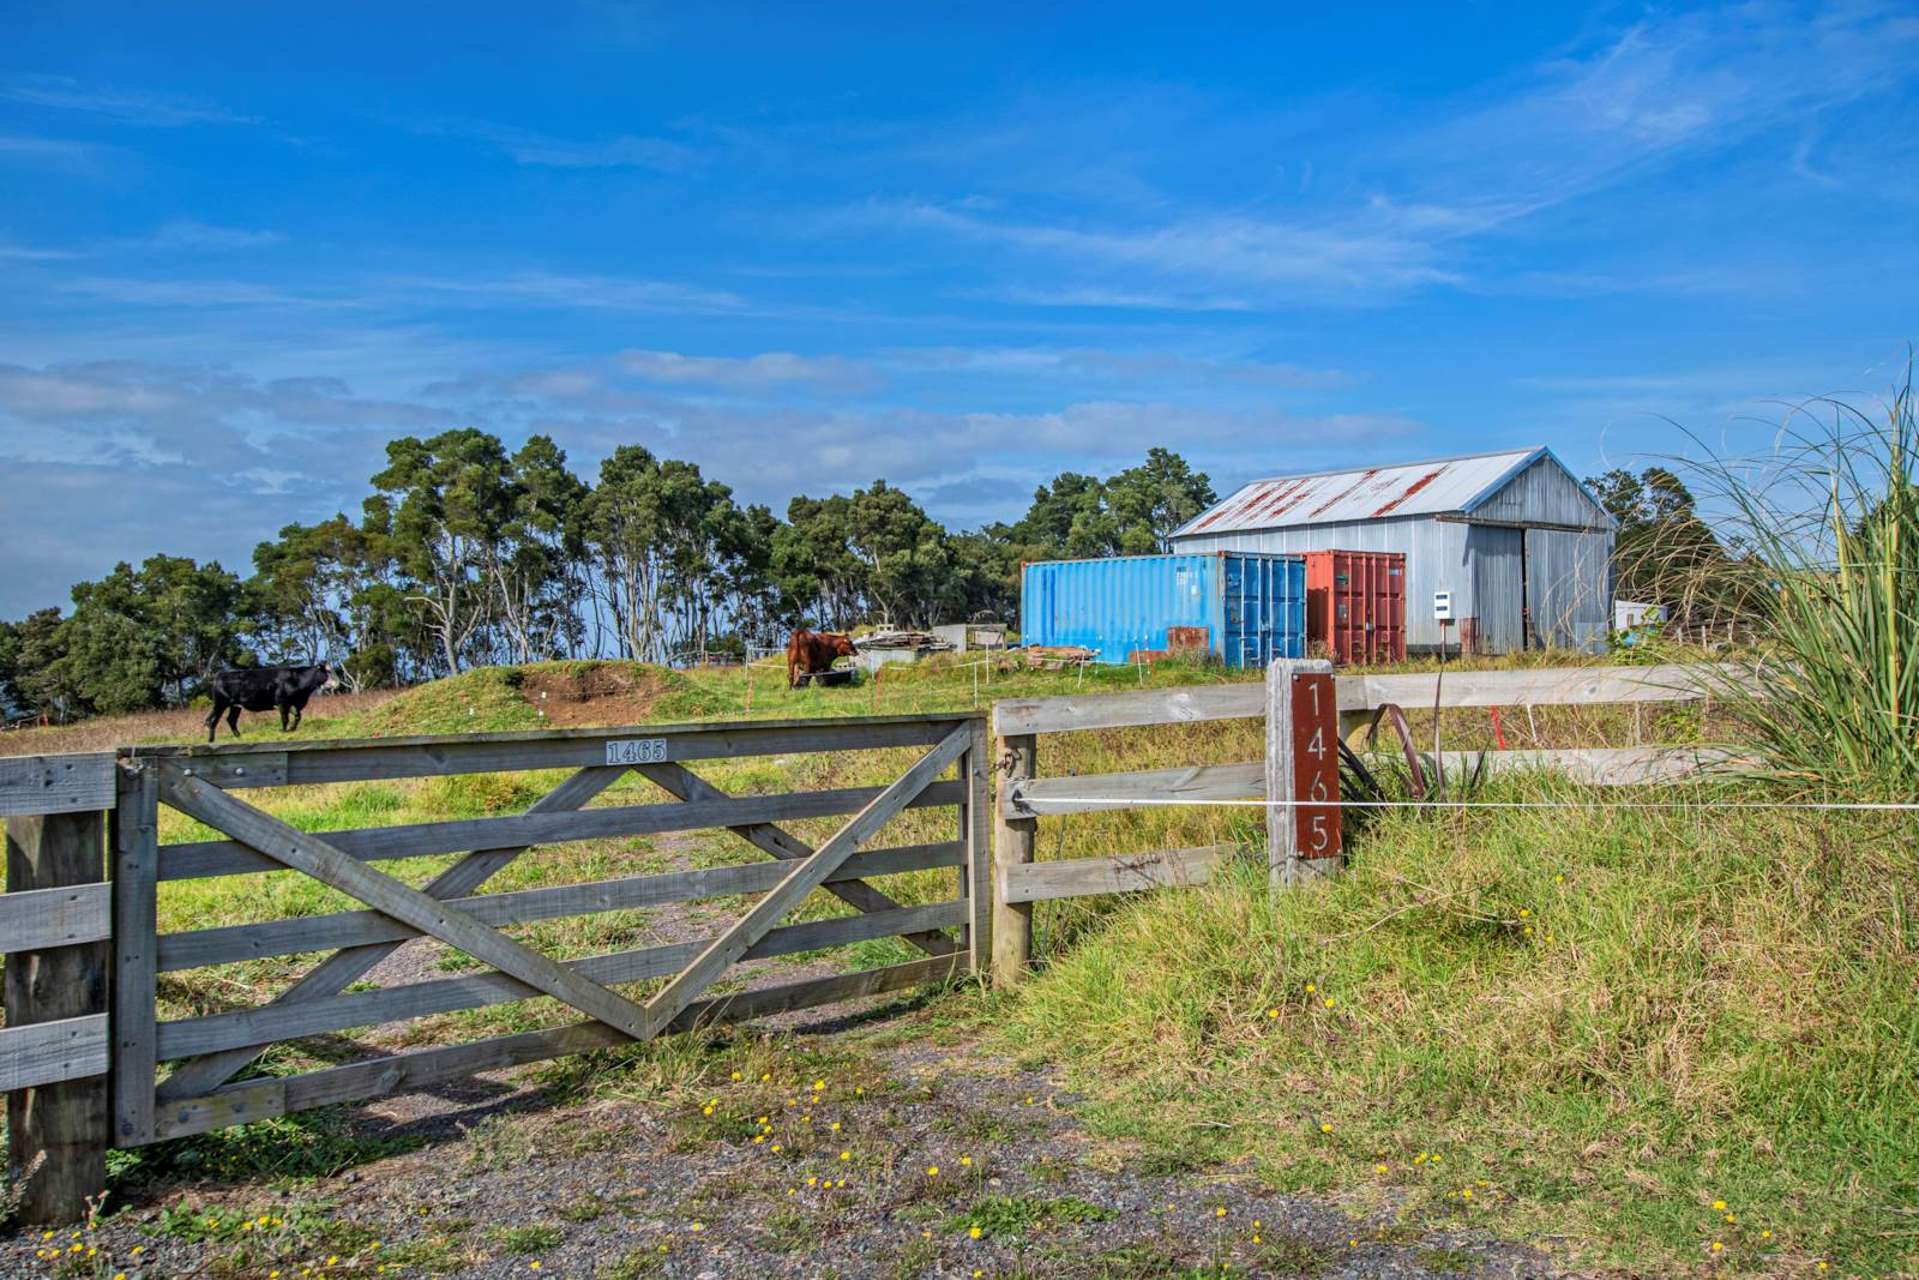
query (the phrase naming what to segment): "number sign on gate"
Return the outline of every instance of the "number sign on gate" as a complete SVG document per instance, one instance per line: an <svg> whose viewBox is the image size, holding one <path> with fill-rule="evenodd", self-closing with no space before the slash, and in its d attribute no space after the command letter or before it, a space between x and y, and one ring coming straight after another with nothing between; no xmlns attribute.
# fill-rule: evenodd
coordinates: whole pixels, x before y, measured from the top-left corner
<svg viewBox="0 0 1919 1280"><path fill-rule="evenodd" d="M1339 798L1339 762L1334 677L1329 674L1292 674L1293 788L1296 856L1301 859L1339 858L1342 850Z"/></svg>
<svg viewBox="0 0 1919 1280"><path fill-rule="evenodd" d="M631 740L610 740L606 742L606 764L611 765L628 765L666 762L668 758L668 744L665 738Z"/></svg>

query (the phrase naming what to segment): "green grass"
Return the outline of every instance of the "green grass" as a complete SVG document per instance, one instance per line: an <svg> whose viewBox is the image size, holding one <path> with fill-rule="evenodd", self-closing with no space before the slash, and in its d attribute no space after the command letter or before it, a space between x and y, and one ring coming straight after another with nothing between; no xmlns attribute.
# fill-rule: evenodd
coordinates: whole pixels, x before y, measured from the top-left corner
<svg viewBox="0 0 1919 1280"><path fill-rule="evenodd" d="M1882 1274L1919 1259L1919 1222L1908 1211L1919 1191L1919 856L1903 821L1701 806L1666 811L1572 808L1385 815L1363 839L1348 875L1308 892L1271 897L1254 869L1192 891L1144 896L1052 958L1049 969L989 1018L1009 1048L1061 1064L1094 1099L1086 1114L1101 1134L1143 1144L1149 1162L1246 1161L1275 1187L1341 1191L1366 1203L1401 1202L1418 1221L1569 1240L1580 1257L1656 1270L1699 1264L1711 1239L1722 1240L1719 1268L1760 1273L1821 1258L1859 1274ZM1525 779L1496 783L1489 799L1574 798L1563 786Z"/></svg>

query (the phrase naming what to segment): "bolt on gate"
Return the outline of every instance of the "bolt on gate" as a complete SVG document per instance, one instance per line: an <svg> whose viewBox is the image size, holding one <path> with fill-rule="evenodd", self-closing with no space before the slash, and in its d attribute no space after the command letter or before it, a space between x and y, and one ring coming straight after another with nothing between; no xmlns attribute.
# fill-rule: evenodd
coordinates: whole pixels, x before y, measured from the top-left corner
<svg viewBox="0 0 1919 1280"><path fill-rule="evenodd" d="M92 1141L125 1148L693 1028L943 981L982 967L988 909L985 723L980 716L928 715L380 739L354 742L128 748L112 758L111 1015L80 1018L90 1046L68 1075L14 1072L4 1087L21 1089L107 1070L111 1080L110 1130ZM557 769L572 772L521 815L308 833L238 797L240 791L301 785ZM554 997L589 1020L455 1045L371 1056L290 1076L233 1079L269 1046L285 1041L542 996ZM770 861L487 894L483 884L536 845L707 829L727 829ZM761 895L718 936L557 962L509 935L511 925L744 893ZM162 934L157 927L158 890L167 882L275 871L303 874L351 898L360 909ZM923 752L888 785L730 795L687 766L702 761L905 748ZM256 1007L161 1021L155 999L159 975L241 960L331 952L273 999ZM862 971L716 994L736 962L900 936L924 958ZM350 990L393 951L418 937L430 937L491 967L488 972ZM954 867L958 890L951 900L907 907L868 882L875 877ZM952 838L880 848L864 847L907 810L952 809ZM375 864L433 854L461 855L419 889ZM629 772L665 791L665 801L586 807ZM821 887L858 913L779 926L779 920ZM160 844L162 805L212 828L220 838ZM851 814L827 840L812 846L780 824ZM651 978L666 982L643 1002L613 988ZM89 890L92 909L106 909L107 896Z"/></svg>

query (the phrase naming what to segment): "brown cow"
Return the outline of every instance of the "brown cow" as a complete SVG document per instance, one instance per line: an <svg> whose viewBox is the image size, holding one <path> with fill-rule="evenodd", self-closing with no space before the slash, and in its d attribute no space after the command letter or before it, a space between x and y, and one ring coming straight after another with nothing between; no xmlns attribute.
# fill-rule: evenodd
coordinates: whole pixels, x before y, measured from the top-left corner
<svg viewBox="0 0 1919 1280"><path fill-rule="evenodd" d="M799 685L801 674L810 675L830 670L836 658L843 656L855 656L858 650L847 635L835 633L818 633L802 628L792 632L787 649L788 686L791 690Z"/></svg>

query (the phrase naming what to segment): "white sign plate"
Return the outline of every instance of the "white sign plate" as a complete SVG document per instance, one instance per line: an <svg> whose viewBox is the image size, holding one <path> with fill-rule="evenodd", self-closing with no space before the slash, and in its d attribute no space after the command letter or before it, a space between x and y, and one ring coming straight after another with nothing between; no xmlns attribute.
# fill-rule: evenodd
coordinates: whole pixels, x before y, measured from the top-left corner
<svg viewBox="0 0 1919 1280"><path fill-rule="evenodd" d="M610 740L606 742L606 764L611 765L629 765L666 762L668 758L668 740L663 738L628 740Z"/></svg>

